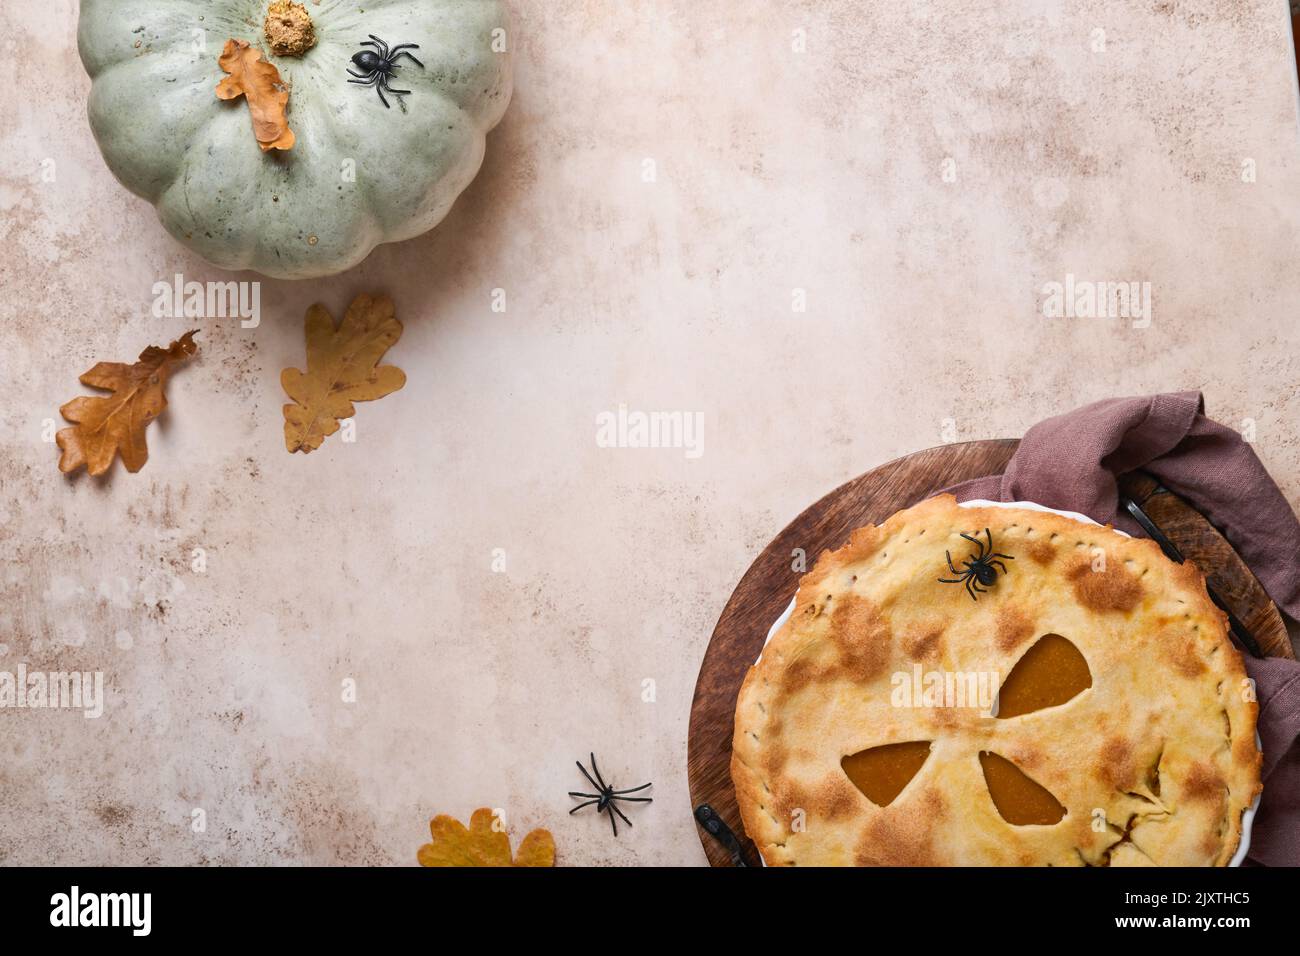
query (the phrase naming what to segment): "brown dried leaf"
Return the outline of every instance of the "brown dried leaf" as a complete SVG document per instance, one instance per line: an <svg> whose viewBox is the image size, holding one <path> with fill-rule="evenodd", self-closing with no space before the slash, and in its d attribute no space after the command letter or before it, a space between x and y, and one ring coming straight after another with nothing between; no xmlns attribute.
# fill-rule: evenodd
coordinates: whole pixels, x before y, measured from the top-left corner
<svg viewBox="0 0 1300 956"><path fill-rule="evenodd" d="M473 812L468 829L453 817L440 814L429 823L433 842L421 846L417 853L418 862L424 867L552 867L555 863L555 846L552 834L544 829L535 829L526 835L512 859L508 834L493 829L494 815L489 808L481 808Z"/></svg>
<svg viewBox="0 0 1300 956"><path fill-rule="evenodd" d="M63 473L70 473L85 465L92 476L108 471L117 453L130 473L138 472L148 459L145 430L166 406L165 383L176 365L193 355L199 346L192 340L196 331L189 331L166 349L155 346L146 347L135 364L100 362L79 378L84 385L112 391L109 397L82 396L69 401L60 410L63 417L74 425L57 432L56 441L62 453L58 466Z"/></svg>
<svg viewBox="0 0 1300 956"><path fill-rule="evenodd" d="M215 87L218 98L228 100L245 96L252 117L255 136L263 152L273 149L288 150L295 144L295 135L289 127L286 112L289 92L275 65L261 61L261 51L251 47L247 41L230 39L226 43L218 64L228 75Z"/></svg>
<svg viewBox="0 0 1300 956"><path fill-rule="evenodd" d="M393 302L386 296L373 297L363 294L354 299L337 331L332 316L321 304L315 304L306 312L305 331L307 351L307 372L292 368L281 371L282 388L296 404L284 405L286 447L290 451L311 452L339 428L339 420L354 416L354 401L373 401L402 388L406 380L404 372L395 366L377 366L381 358L400 337L404 328L395 317Z"/></svg>

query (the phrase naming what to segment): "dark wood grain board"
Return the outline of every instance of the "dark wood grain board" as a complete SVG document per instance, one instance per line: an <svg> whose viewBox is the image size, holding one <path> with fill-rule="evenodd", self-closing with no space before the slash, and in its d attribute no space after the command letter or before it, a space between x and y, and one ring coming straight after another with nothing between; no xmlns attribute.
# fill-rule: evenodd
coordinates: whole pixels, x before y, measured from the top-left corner
<svg viewBox="0 0 1300 956"><path fill-rule="evenodd" d="M767 546L743 576L718 620L699 672L691 712L688 742L688 780L693 807L708 802L736 832L751 863L758 864L757 852L742 831L729 771L732 729L736 697L745 674L759 654L769 628L792 599L804 567L810 568L822 551L840 547L855 528L883 521L890 515L958 482L1003 471L1018 445L1018 440L1005 439L946 445L914 453L881 466L837 488L804 511ZM1239 617L1250 628L1267 654L1291 658L1293 654L1282 618L1253 575L1222 536L1195 509L1145 476L1126 478L1123 487L1188 558L1202 568ZM719 844L701 831L700 836L711 865L732 865Z"/></svg>

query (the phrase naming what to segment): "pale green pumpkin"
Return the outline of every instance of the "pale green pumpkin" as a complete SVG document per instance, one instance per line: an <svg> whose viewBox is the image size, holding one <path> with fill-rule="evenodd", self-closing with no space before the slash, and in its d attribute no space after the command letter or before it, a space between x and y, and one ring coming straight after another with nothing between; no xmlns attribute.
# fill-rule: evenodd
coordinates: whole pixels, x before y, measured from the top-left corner
<svg viewBox="0 0 1300 956"><path fill-rule="evenodd" d="M502 118L511 94L511 37L505 3L493 0L305 0L317 42L300 57L274 56L263 30L269 0L81 0L78 42L81 59L93 82L89 102L90 125L110 170L128 189L155 205L162 223L173 236L212 263L227 269L251 269L278 278L309 278L338 273L360 262L379 244L418 236L439 223L481 166L487 133ZM245 100L218 100L214 90L225 75L217 63L228 38L252 42L290 87L288 119L297 141L291 150L263 152L257 144ZM391 86L412 91L385 108L374 88L348 83L351 59L371 33L391 45L414 43L424 70L403 57Z"/></svg>

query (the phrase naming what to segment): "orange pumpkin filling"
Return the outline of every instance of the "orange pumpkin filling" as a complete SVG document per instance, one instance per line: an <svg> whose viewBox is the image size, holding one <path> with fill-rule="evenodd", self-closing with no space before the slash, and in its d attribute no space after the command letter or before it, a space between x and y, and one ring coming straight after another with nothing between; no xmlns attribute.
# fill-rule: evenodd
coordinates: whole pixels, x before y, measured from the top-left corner
<svg viewBox="0 0 1300 956"><path fill-rule="evenodd" d="M1065 638L1055 634L1047 634L1036 642L1013 668L999 691L997 714L999 718L1011 718L1045 708L1063 704L1091 686L1091 675L1086 661L1075 645Z"/></svg>
<svg viewBox="0 0 1300 956"><path fill-rule="evenodd" d="M1010 761L993 752L980 752L979 757L991 798L1000 815L1009 823L1017 826L1054 824L1064 817L1066 811L1050 792L1032 780Z"/></svg>
<svg viewBox="0 0 1300 956"><path fill-rule="evenodd" d="M929 754L931 746L930 741L914 741L876 747L842 758L841 765L848 778L869 800L880 806L888 806L920 769Z"/></svg>

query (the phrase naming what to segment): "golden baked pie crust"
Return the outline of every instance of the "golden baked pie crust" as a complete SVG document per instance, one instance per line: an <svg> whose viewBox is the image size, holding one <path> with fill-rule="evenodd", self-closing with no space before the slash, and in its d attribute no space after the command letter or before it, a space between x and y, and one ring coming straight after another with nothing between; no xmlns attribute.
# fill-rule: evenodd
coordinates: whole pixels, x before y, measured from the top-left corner
<svg viewBox="0 0 1300 956"><path fill-rule="evenodd" d="M961 508L946 494L897 513L880 526L858 529L844 548L823 554L799 585L795 609L749 672L738 696L731 768L745 829L771 865L1227 865L1240 841L1241 816L1260 790L1260 758L1255 736L1257 709L1223 614L1208 598L1200 571L1165 559L1156 544L1053 514L1006 508ZM1063 704L1002 720L969 707L892 707L892 675L914 669L1006 675L1037 639L1051 632L1069 639L1087 659L1093 685ZM931 740L931 754L898 796L885 808L870 802L842 772L841 758L877 745ZM1014 826L1002 819L988 794L978 754L996 752L1047 789L1068 811L1057 824ZM959 533L991 530L995 549L1015 557L978 602L961 585L943 584L946 548L958 566L974 549Z"/></svg>

